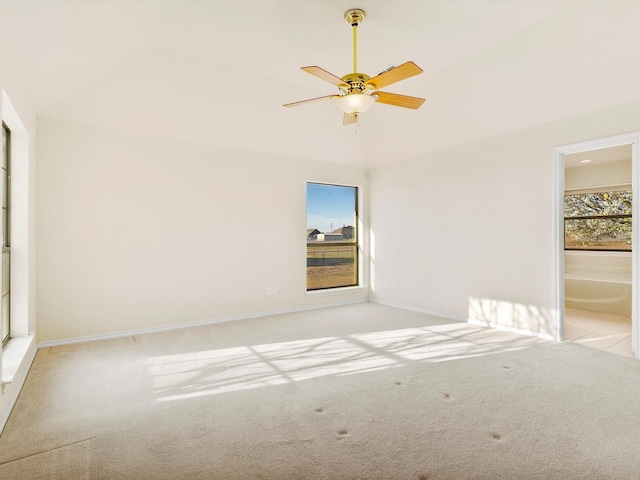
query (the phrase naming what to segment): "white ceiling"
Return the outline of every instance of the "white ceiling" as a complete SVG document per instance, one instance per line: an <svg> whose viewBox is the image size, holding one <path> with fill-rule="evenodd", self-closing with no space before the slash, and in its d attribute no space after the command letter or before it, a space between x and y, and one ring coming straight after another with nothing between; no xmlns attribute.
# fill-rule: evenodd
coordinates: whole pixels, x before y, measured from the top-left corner
<svg viewBox="0 0 640 480"><path fill-rule="evenodd" d="M510 1L325 1L10 1L0 1L0 38L14 55L33 101L33 110L41 116L219 146L354 165L377 166L429 152L629 102L640 100L637 20L640 16L640 2ZM385 88L386 91L427 98L427 102L417 111L377 104L362 117L358 130L342 126L342 114L330 100L286 110L281 104L335 93L335 87L300 70L300 66L317 65L339 76L350 73L352 62L351 29L342 17L347 9L356 7L365 9L368 16L358 31L358 69L372 76L389 65L412 60L424 69L423 74Z"/></svg>
<svg viewBox="0 0 640 480"><path fill-rule="evenodd" d="M599 164L616 162L629 161L629 166L632 159L632 147L630 144L618 146L564 155L564 162L565 168L577 168ZM590 162L582 163L587 160Z"/></svg>

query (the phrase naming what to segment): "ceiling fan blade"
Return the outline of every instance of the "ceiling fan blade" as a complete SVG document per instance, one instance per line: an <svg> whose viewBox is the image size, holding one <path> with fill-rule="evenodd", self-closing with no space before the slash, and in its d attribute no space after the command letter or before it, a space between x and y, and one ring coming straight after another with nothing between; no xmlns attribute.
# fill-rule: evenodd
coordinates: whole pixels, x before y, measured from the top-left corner
<svg viewBox="0 0 640 480"><path fill-rule="evenodd" d="M357 122L357 118L351 114L345 113L343 117L343 124L344 126L352 124Z"/></svg>
<svg viewBox="0 0 640 480"><path fill-rule="evenodd" d="M418 109L425 101L425 99L421 98L385 92L377 91L373 93L372 92L372 96L377 96L376 102L390 105L413 109Z"/></svg>
<svg viewBox="0 0 640 480"><path fill-rule="evenodd" d="M399 66L384 72L364 82L365 87L371 85L375 89L381 88L419 74L424 71L413 62L409 61Z"/></svg>
<svg viewBox="0 0 640 480"><path fill-rule="evenodd" d="M305 67L301 67L302 70L307 72L338 87L343 86L348 86L342 79L321 68L317 66L309 66Z"/></svg>
<svg viewBox="0 0 640 480"><path fill-rule="evenodd" d="M292 107L316 102L334 98L340 96L338 95L330 95L326 96L318 97L301 101L289 103L282 106L286 107Z"/></svg>

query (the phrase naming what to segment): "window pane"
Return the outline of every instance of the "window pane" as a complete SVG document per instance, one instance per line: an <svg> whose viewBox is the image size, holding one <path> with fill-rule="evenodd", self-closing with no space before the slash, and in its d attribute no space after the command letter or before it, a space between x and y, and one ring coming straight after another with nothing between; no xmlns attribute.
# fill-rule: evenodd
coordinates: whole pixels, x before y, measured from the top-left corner
<svg viewBox="0 0 640 480"><path fill-rule="evenodd" d="M307 183L307 290L352 286L358 285L358 237L356 227L357 223L357 187L311 183Z"/></svg>
<svg viewBox="0 0 640 480"><path fill-rule="evenodd" d="M310 290L340 287L357 285L357 247L349 245L327 245L318 247L308 245L307 250L307 289Z"/></svg>
<svg viewBox="0 0 640 480"><path fill-rule="evenodd" d="M4 246L8 245L7 238L6 239L7 230L6 225L8 225L8 213L7 208L3 207L2 208L2 224L4 228L3 227L2 238L2 246Z"/></svg>
<svg viewBox="0 0 640 480"><path fill-rule="evenodd" d="M2 342L3 344L8 340L10 332L9 302L10 300L9 294L2 297Z"/></svg>
<svg viewBox="0 0 640 480"><path fill-rule="evenodd" d="M3 148L2 189L2 193L3 223L2 227L3 231L3 237L2 246L9 246L10 242L10 192L11 188L10 183L10 132L3 123Z"/></svg>
<svg viewBox="0 0 640 480"><path fill-rule="evenodd" d="M10 336L10 312L9 308L10 302L10 289L9 291L10 284L9 280L10 270L10 250L5 248L4 247L2 254L2 282L3 286L2 299L2 344L4 345Z"/></svg>
<svg viewBox="0 0 640 480"><path fill-rule="evenodd" d="M574 218L565 220L565 249L572 249L599 250L618 250L631 251L631 242L632 220L630 217L617 218L605 218Z"/></svg>
<svg viewBox="0 0 640 480"><path fill-rule="evenodd" d="M3 123L2 136L2 151L3 155L2 160L2 167L5 167L7 164L7 160L8 158L6 153L8 149L8 130Z"/></svg>
<svg viewBox="0 0 640 480"><path fill-rule="evenodd" d="M603 216L612 215L631 215L632 209L632 192L628 190L624 191L620 191L593 193L588 193L565 195L565 217Z"/></svg>
<svg viewBox="0 0 640 480"><path fill-rule="evenodd" d="M10 248L3 248L2 253L2 295L7 294L10 290L10 259L11 261L10 252Z"/></svg>

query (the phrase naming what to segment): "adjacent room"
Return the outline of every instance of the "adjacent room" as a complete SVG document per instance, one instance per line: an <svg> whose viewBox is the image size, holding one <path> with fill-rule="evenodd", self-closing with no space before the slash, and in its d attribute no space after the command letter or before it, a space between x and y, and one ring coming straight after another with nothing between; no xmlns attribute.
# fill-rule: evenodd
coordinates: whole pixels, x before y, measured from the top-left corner
<svg viewBox="0 0 640 480"><path fill-rule="evenodd" d="M637 300L638 271L635 186L640 180L640 71L637 48L640 1L575 1L199 0L4 0L0 2L0 113L3 123L0 402L0 478L149 479L169 478L266 479L640 478L640 379Z"/></svg>
<svg viewBox="0 0 640 480"><path fill-rule="evenodd" d="M565 250L564 254L565 320L565 339L628 356L633 357L632 334L633 287L632 282L632 145L618 146L572 154L564 156L565 180Z"/></svg>

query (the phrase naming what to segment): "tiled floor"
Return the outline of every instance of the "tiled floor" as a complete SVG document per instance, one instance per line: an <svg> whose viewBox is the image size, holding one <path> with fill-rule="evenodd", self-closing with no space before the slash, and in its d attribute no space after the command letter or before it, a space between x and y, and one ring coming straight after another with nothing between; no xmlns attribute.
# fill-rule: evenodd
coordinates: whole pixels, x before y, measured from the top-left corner
<svg viewBox="0 0 640 480"><path fill-rule="evenodd" d="M626 316L571 309L565 309L565 339L588 346L624 356L633 357L631 338L631 318Z"/></svg>

